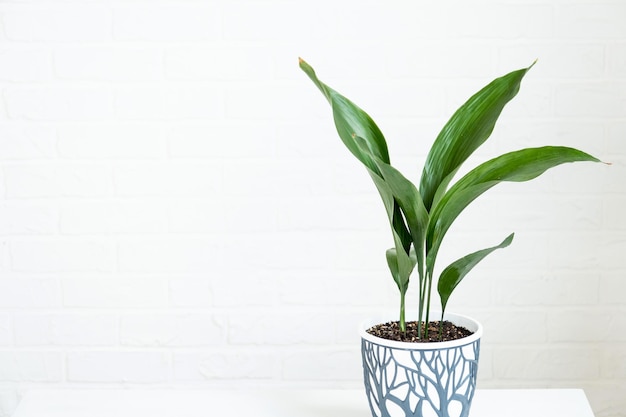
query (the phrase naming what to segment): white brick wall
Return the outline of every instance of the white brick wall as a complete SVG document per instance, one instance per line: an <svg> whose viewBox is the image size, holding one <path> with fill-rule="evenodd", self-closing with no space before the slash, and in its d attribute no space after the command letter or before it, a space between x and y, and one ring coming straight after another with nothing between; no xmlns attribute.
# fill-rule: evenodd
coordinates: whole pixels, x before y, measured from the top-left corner
<svg viewBox="0 0 626 417"><path fill-rule="evenodd" d="M530 184L500 186L462 216L447 245L447 259L493 243L515 230L516 242L481 266L459 289L448 308L477 317L486 325L479 384L483 387L584 387L598 417L625 417L626 355L626 270L622 261L626 244L626 141L626 5L623 0L493 0L433 2L340 0L309 3L278 0L101 1L35 0L0 2L0 417L10 417L24 391L34 386L248 385L361 386L356 323L373 314L396 310L397 296L383 257L390 243L384 211L368 176L335 136L327 104L297 66L297 56L305 57L330 84L368 110L385 132L394 162L415 181L429 146L450 113L476 90L496 76L539 60L476 161L515 148L553 143L578 146L614 164L610 167L593 165L563 166Z"/></svg>

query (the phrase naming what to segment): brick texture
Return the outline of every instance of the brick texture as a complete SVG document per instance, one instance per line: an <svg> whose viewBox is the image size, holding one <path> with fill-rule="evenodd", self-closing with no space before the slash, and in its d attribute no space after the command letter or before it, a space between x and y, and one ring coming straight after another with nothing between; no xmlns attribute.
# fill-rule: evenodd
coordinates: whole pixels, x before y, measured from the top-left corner
<svg viewBox="0 0 626 417"><path fill-rule="evenodd" d="M415 182L428 148L447 118L468 97L493 78L538 61L526 77L518 96L506 109L491 138L472 160L480 161L513 149L551 144L579 147L613 164L563 166L528 184L505 184L491 191L460 217L444 246L440 265L516 233L515 243L482 263L450 299L449 310L475 316L486 326L479 379L482 387L584 387L597 417L626 417L623 389L626 384L626 269L622 260L626 246L626 141L626 4L621 0L548 0L416 2L412 1L324 0L309 4L282 0L146 1L31 0L1 2L0 11L0 417L10 417L24 391L37 386L194 386L237 385L361 386L357 323L373 315L395 317L398 298L383 253L392 244L382 205L366 172L337 139L327 103L297 66L298 55L313 64L321 78L366 109L385 132L393 162ZM408 314L415 310L416 288L410 288Z"/></svg>

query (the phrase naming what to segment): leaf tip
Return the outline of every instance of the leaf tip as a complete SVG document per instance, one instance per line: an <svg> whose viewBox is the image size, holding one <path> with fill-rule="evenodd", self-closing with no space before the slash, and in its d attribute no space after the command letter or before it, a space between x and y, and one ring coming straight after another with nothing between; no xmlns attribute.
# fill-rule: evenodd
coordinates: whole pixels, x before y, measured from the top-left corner
<svg viewBox="0 0 626 417"><path fill-rule="evenodd" d="M308 63L302 58L300 57L298 57L298 61L299 67L303 69L304 70L312 70L312 69Z"/></svg>

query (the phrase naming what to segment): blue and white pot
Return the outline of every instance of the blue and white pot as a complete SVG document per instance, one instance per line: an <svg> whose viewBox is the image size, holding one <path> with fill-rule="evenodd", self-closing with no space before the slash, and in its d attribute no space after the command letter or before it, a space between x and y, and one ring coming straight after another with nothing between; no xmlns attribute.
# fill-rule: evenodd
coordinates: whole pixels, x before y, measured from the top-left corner
<svg viewBox="0 0 626 417"><path fill-rule="evenodd" d="M446 314L444 319L473 332L471 336L453 341L445 342L418 343L391 341L368 334L367 329L384 321L368 321L363 323L360 328L365 389L373 417L467 417L475 390L478 366L480 342L482 327L477 321L465 316L454 314Z"/></svg>

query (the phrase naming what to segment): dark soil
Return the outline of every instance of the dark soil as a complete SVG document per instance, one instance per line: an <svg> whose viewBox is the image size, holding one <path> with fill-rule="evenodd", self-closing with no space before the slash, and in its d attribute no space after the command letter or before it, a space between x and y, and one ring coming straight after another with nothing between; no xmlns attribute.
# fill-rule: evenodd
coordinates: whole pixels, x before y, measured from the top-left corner
<svg viewBox="0 0 626 417"><path fill-rule="evenodd" d="M440 321L430 321L428 325L428 338L424 338L424 326L422 326L422 338L418 338L418 328L417 321L406 322L406 333L401 333L399 326L399 322L395 321L376 325L368 329L367 333L387 340L407 342L431 342L450 341L460 339L469 336L474 333L463 327L457 326L448 321L443 321L443 330L440 338Z"/></svg>

